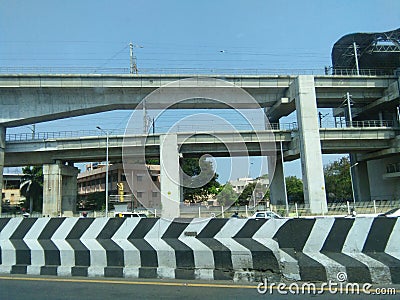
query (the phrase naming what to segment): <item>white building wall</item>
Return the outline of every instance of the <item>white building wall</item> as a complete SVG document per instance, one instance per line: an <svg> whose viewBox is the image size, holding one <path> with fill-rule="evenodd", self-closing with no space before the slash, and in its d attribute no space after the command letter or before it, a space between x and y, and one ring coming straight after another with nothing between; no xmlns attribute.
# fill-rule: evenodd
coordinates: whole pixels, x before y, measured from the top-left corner
<svg viewBox="0 0 400 300"><path fill-rule="evenodd" d="M368 169L369 179L371 194L371 200L400 200L400 173L387 173L387 165L400 162L400 157L393 157L376 160L368 161Z"/></svg>

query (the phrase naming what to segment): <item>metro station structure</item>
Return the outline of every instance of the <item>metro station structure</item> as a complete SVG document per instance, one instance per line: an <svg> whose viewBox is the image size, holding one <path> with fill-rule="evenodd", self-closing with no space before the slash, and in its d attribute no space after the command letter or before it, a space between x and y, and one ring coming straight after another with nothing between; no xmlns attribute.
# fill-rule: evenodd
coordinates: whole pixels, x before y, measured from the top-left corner
<svg viewBox="0 0 400 300"><path fill-rule="evenodd" d="M326 213L327 207L322 158L322 154L350 153L355 201L368 201L376 199L400 199L400 193L400 107L400 29L388 32L367 34L359 33L344 36L334 44L332 52L332 68L326 68L324 75L213 75L152 74L0 74L0 175L4 166L44 165L44 215L72 215L76 200L71 193L73 185L75 194L77 169L73 164L77 162L98 161L104 159L105 137L51 138L16 140L7 137L5 128L118 109L135 109L146 96L159 88L182 79L199 77L222 79L248 92L264 110L266 116L271 124L279 124L281 118L295 112L297 119L297 128L289 130L274 126L273 131L277 148L282 141L284 161L301 158L305 200L313 214ZM168 190L168 196L161 196L161 203L174 199L181 199L181 187L175 182L179 180L179 158L186 155L197 156L208 154L219 156L227 155L226 147L205 133L200 136L196 133L170 135L156 134L146 141L145 147L156 157L168 157L168 163L161 165L161 192ZM284 200L283 168L281 160L277 159L275 175L271 183L271 202L278 204ZM194 98L170 107L176 109L211 109L226 108L208 99ZM336 128L320 128L318 108L332 108L336 119L345 118ZM110 161L121 162L123 136L110 137ZM250 155L260 155L259 148L250 138L255 132L243 132ZM163 109L172 104L169 99L160 99L158 103L152 103L147 109ZM237 108L254 108L238 99L231 99ZM166 171L173 172L172 181L165 176ZM225 139L231 138L228 131ZM169 213L170 217L180 216Z"/></svg>

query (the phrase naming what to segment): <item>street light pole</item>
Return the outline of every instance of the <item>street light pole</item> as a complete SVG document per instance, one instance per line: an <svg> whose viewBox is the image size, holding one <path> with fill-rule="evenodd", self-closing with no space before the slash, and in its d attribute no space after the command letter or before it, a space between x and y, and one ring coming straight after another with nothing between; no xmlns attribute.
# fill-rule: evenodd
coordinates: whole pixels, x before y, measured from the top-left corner
<svg viewBox="0 0 400 300"><path fill-rule="evenodd" d="M106 184L105 189L106 193L105 206L105 216L108 217L108 195L109 187L108 189L109 175L109 136L109 132L104 130L99 126L95 127L106 134Z"/></svg>
<svg viewBox="0 0 400 300"><path fill-rule="evenodd" d="M285 203L286 207L286 216L289 216L289 209L287 193L286 186L286 182L284 169L284 165L283 150L282 141L280 141L280 145L281 159L282 168L284 188Z"/></svg>
<svg viewBox="0 0 400 300"><path fill-rule="evenodd" d="M356 201L355 197L354 186L353 175L352 168L358 165L358 162L354 163L356 164L350 165L349 171L350 170L351 187L352 189L353 205L353 209L355 209Z"/></svg>
<svg viewBox="0 0 400 300"><path fill-rule="evenodd" d="M355 60L356 68L357 75L360 75L359 67L358 56L357 49L357 45L354 41L353 43L353 47Z"/></svg>
<svg viewBox="0 0 400 300"><path fill-rule="evenodd" d="M346 93L346 98L348 109L349 123L349 127L352 127L353 126L352 121L351 103L351 101L350 96L351 98L351 96L349 92Z"/></svg>

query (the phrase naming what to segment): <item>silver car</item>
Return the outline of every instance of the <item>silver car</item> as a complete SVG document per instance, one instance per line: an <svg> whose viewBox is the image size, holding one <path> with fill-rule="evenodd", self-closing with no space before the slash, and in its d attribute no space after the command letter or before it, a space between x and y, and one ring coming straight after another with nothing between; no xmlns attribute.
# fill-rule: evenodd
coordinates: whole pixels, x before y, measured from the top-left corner
<svg viewBox="0 0 400 300"><path fill-rule="evenodd" d="M252 216L251 215L250 219L278 219L282 218L282 217L275 213L271 211L261 211L257 212Z"/></svg>

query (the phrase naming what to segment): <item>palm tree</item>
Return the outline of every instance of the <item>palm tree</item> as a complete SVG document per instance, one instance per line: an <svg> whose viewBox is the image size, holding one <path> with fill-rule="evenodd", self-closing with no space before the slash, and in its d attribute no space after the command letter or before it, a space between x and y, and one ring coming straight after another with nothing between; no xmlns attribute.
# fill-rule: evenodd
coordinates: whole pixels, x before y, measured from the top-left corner
<svg viewBox="0 0 400 300"><path fill-rule="evenodd" d="M31 214L33 210L42 210L43 178L43 171L42 167L35 166L31 167L32 166L28 166L22 169L24 175L22 179L20 187L20 191L21 195L25 196L26 200L21 205L27 209L29 204L29 211Z"/></svg>

